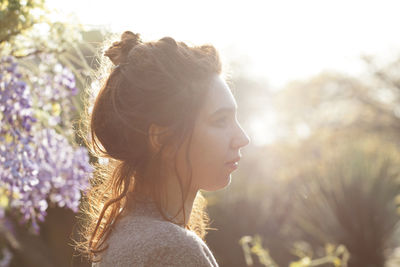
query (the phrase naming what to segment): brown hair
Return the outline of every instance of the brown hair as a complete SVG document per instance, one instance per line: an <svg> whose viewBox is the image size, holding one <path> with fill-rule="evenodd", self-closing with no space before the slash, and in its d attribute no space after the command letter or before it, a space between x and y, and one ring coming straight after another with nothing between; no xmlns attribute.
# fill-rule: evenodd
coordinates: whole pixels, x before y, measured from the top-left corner
<svg viewBox="0 0 400 267"><path fill-rule="evenodd" d="M106 249L101 247L123 210L133 205L137 196L146 191L150 193L164 219L172 222L162 211L160 196L164 189L163 178L160 171L161 154L167 145L172 145L175 152L175 170L176 174L176 152L187 137L191 140L195 120L209 88L212 75L221 74L221 64L218 52L212 45L188 46L183 42L176 42L172 37L165 37L157 41L143 42L139 35L126 30L121 36L121 40L113 43L103 54L115 64L101 84L101 88L95 97L93 107L89 98L82 121L81 133L90 151L97 161L93 163L95 170L91 185L82 200L81 213L82 229L81 234L84 240L76 243L76 247L94 262L95 254ZM189 222L184 222L186 228L192 230L204 240L210 221L206 212L206 199L198 192L194 202ZM162 140L162 147L156 154L148 150L149 127L152 123L167 128ZM184 204L188 191L187 185L183 190L181 178L178 174L182 195L182 209L185 214ZM190 165L187 148L186 153L187 161ZM99 160L104 158L106 163Z"/></svg>

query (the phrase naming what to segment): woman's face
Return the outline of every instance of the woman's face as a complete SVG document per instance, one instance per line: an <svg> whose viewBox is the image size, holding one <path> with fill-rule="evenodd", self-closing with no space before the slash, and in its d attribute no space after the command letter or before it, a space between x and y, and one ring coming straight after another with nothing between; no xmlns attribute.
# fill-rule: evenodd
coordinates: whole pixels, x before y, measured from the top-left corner
<svg viewBox="0 0 400 267"><path fill-rule="evenodd" d="M250 143L250 139L242 129L236 117L237 105L235 99L223 78L216 74L213 79L212 84L203 106L196 120L193 132L190 149L190 158L192 169L192 190L196 191L200 189L208 191L213 191L221 189L225 187L230 183L231 175L235 168L232 168L232 164L226 163L241 156L240 149ZM188 143L186 141L178 152L178 169L184 177L188 177L189 169L186 159L186 147Z"/></svg>

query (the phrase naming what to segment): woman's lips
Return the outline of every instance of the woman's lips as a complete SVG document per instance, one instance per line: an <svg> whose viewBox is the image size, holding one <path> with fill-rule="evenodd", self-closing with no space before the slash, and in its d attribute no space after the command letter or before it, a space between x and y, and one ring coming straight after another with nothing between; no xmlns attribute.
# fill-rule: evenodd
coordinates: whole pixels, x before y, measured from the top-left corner
<svg viewBox="0 0 400 267"><path fill-rule="evenodd" d="M228 163L225 163L226 166L232 171L238 168L238 162L232 162Z"/></svg>

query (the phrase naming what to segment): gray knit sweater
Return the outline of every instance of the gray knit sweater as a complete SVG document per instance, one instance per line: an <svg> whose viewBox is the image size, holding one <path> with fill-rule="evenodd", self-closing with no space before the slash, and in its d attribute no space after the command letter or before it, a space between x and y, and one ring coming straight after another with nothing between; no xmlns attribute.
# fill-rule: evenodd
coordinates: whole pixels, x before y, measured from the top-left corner
<svg viewBox="0 0 400 267"><path fill-rule="evenodd" d="M97 263L93 263L91 267L114 267L123 266L148 267L152 266L159 267L219 267L212 253L204 241L193 232L175 224L167 221L163 218L155 206L154 202L137 203L135 210L126 213L116 224L105 243L110 246L100 255L101 261Z"/></svg>

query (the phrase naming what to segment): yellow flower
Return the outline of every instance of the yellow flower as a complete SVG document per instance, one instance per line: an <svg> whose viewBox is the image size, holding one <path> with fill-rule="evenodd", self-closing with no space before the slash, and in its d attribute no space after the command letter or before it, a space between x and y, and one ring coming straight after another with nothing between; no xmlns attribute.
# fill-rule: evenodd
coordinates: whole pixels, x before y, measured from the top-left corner
<svg viewBox="0 0 400 267"><path fill-rule="evenodd" d="M5 142L7 143L11 143L13 141L13 137L8 133L6 133L5 136Z"/></svg>
<svg viewBox="0 0 400 267"><path fill-rule="evenodd" d="M3 208L8 206L9 200L6 193L7 193L5 189L4 188L0 188L0 206L3 207Z"/></svg>
<svg viewBox="0 0 400 267"><path fill-rule="evenodd" d="M59 103L55 102L57 103L53 103L52 106L52 111L53 115L58 116L59 116L61 112L61 108Z"/></svg>
<svg viewBox="0 0 400 267"><path fill-rule="evenodd" d="M3 207L7 207L9 202L9 200L7 196L3 194L1 195L0 196L0 206Z"/></svg>
<svg viewBox="0 0 400 267"><path fill-rule="evenodd" d="M340 267L341 265L341 260L339 258L335 258L333 261L334 266L336 267Z"/></svg>
<svg viewBox="0 0 400 267"><path fill-rule="evenodd" d="M293 262L290 263L289 267L306 267L310 265L311 261L312 260L308 257L305 257L299 261Z"/></svg>

